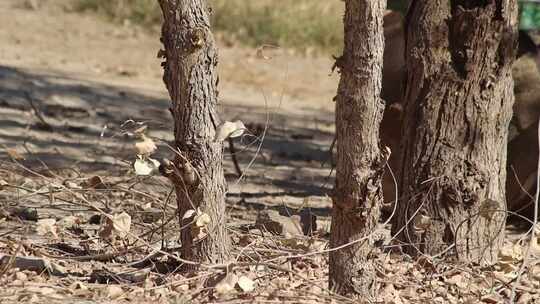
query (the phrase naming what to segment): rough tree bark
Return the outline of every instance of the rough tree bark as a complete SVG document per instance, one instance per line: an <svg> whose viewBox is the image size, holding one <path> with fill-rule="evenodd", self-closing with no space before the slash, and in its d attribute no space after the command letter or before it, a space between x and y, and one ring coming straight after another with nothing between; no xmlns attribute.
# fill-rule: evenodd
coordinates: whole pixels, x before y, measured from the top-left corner
<svg viewBox="0 0 540 304"><path fill-rule="evenodd" d="M381 151L379 144L379 129L384 109L384 103L380 96L381 88L384 46L383 19L387 0L347 0L344 20L345 34L345 45L343 55L335 61L341 73L341 78L336 99L336 126L337 148L336 181L334 192L330 247L334 248L365 237L374 229L377 223L383 198L381 182L388 154ZM369 261L373 243L371 238L330 253L330 287L339 293L356 297L374 296L376 271Z"/></svg>
<svg viewBox="0 0 540 304"><path fill-rule="evenodd" d="M489 264L494 261L503 238L505 219L505 208L506 146L508 129L514 100L511 70L517 44L517 0L444 0L422 1L415 0L411 5L406 19L407 27L406 57L407 69L405 105L401 183L401 201L393 228L394 233L401 231L399 238L406 243L404 250L412 254L425 253L433 256L446 252L462 261Z"/></svg>
<svg viewBox="0 0 540 304"><path fill-rule="evenodd" d="M164 173L171 178L175 186L181 227L182 259L198 262L221 263L228 258L230 244L225 228L225 195L226 187L222 165L222 142L214 141L217 123L217 68L218 58L214 40L210 28L207 3L203 0L159 0L164 19L162 30L162 40L165 50L159 53L165 58L163 78L172 100L171 112L174 119L175 147L178 151L174 161L165 166ZM192 223L194 219L185 215L187 211L199 209L210 216L207 235L199 233Z"/></svg>

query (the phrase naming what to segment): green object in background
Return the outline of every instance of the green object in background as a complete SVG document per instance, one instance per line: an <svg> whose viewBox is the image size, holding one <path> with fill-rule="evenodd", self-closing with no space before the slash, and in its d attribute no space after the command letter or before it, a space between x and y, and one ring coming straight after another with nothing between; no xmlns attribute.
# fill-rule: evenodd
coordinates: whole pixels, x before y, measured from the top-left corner
<svg viewBox="0 0 540 304"><path fill-rule="evenodd" d="M520 13L519 28L523 30L536 30L540 29L540 2L526 1L521 1L519 4Z"/></svg>

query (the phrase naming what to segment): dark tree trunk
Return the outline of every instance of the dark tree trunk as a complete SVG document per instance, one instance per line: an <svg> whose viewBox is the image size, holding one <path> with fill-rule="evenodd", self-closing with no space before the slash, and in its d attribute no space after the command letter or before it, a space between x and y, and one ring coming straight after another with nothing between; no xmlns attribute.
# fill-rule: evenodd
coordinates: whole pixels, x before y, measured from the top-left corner
<svg viewBox="0 0 540 304"><path fill-rule="evenodd" d="M336 128L337 144L336 183L334 193L330 247L334 248L365 237L371 233L377 224L383 197L381 182L387 155L381 152L379 144L379 129L384 109L384 101L380 98L384 47L383 20L386 4L386 0L347 0L344 22L345 26L345 44L343 56L336 60L336 64L341 73L336 102ZM330 287L342 294L357 297L373 296L375 288L375 270L370 262L373 241L368 239L330 253Z"/></svg>
<svg viewBox="0 0 540 304"><path fill-rule="evenodd" d="M508 129L514 100L511 70L517 44L517 0L467 1L434 0L430 1L413 1L406 20L407 26L406 58L407 68L403 145L401 184L402 196L393 230L394 234L402 229L399 238L407 244L404 249L413 255L419 252L435 255L447 252L460 260L489 264L495 260L503 238L505 221L506 146Z"/></svg>
<svg viewBox="0 0 540 304"><path fill-rule="evenodd" d="M169 176L175 184L181 228L182 258L193 261L219 263L226 261L229 251L229 242L225 226L225 195L226 187L222 165L222 141L214 141L217 121L217 68L218 58L213 36L210 29L207 3L203 0L159 0L164 18L162 30L162 39L165 49L163 56L165 57L163 78L172 100L171 111L174 119L175 147L178 151L175 157L174 164L167 168ZM186 211L198 209L210 216L207 235L199 233L192 223L194 218L184 218Z"/></svg>

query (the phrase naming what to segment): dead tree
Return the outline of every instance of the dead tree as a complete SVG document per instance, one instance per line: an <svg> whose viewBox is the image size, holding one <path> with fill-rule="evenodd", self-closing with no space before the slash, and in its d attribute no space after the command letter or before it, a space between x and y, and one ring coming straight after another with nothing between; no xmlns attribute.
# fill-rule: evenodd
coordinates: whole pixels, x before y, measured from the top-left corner
<svg viewBox="0 0 540 304"><path fill-rule="evenodd" d="M501 0L479 1L455 0L419 1L412 1L406 20L406 59L407 69L405 105L401 183L402 196L393 230L403 242L405 251L414 254L421 252L430 255L448 254L461 260L489 264L495 260L503 238L505 219L506 146L508 129L514 100L511 70L517 46L517 0Z"/></svg>
<svg viewBox="0 0 540 304"><path fill-rule="evenodd" d="M166 175L173 181L176 191L181 229L181 257L189 261L220 263L226 260L229 253L230 242L225 229L225 198L226 186L222 164L222 141L214 141L218 120L216 109L218 101L217 80L217 72L218 54L210 27L207 2L203 0L159 0L164 19L161 39L164 45L164 51L159 52L165 58L163 78L172 102L171 110L174 120L174 127L176 156L174 161L166 165L164 169ZM201 215L209 215L209 220L201 220Z"/></svg>
<svg viewBox="0 0 540 304"><path fill-rule="evenodd" d="M365 297L374 294L376 273L369 256L372 249L372 239L368 237L377 224L383 197L381 182L388 153L381 151L379 140L379 129L384 109L384 102L380 97L381 89L384 45L383 22L386 0L347 0L344 20L345 36L345 45L343 55L335 61L341 75L336 100L336 129L337 147L336 182L334 191L330 247L335 248L365 238L366 239L330 253L330 287L341 294L357 297Z"/></svg>

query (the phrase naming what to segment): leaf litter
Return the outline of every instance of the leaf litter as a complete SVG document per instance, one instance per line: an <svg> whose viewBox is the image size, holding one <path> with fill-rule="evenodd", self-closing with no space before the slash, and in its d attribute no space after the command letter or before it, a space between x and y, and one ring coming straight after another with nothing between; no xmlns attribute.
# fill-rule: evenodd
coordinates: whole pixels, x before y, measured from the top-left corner
<svg viewBox="0 0 540 304"><path fill-rule="evenodd" d="M37 222L7 216L0 233L18 228L0 240L0 285L8 287L2 293L2 303L39 303L45 297L49 303L66 303L72 301L92 301L112 303L172 303L222 303L238 301L252 302L331 303L355 303L350 299L342 298L328 289L328 254L316 254L327 249L329 238L327 225L320 224L329 218L319 217L309 226L321 226L308 236L304 236L301 217L291 214L285 215L272 211L251 211L240 208L231 208L229 225L233 244L232 260L226 265L207 265L192 273L174 272L182 264L175 259L180 244L176 242L178 226L175 207L164 202L171 200L169 187L163 187L162 177L151 177L143 183L134 184L135 177L107 177L107 183L101 177L99 183L107 187L86 187L81 189L65 186L56 188L47 186L53 181L36 179L29 183L17 168L12 167L13 176L4 179L3 188L24 185L27 195L23 200L14 192L2 190L2 200L17 200L28 209L41 206ZM378 302L383 303L501 303L509 297L512 286L516 283L517 303L537 303L540 298L540 264L536 258L517 281L517 272L523 260L525 244L519 240L507 242L500 252L499 262L492 267L484 268L473 265L459 265L429 257L414 260L404 255L393 252L387 239L372 257L378 271ZM211 220L202 210L189 210L184 217L190 220L195 232L202 238ZM161 210L161 215L151 221L143 220L143 213L154 206ZM47 191L55 191L55 200L50 200ZM423 218L417 226L421 229L426 229ZM67 185L62 180L55 180L54 185ZM82 181L90 181L94 176L78 178Z"/></svg>
<svg viewBox="0 0 540 304"><path fill-rule="evenodd" d="M231 260L224 265L201 265L198 271L185 273L175 271L183 265L177 254L180 244L176 233L179 229L174 195L167 180L155 174L160 164L152 156L157 153L157 144L146 134L146 125L134 122L123 134L135 138L131 167L118 176L95 172L87 176L72 168L28 175L33 170L14 163L2 163L2 169L9 173L0 179L0 236L0 286L7 286L0 294L0 303L41 303L45 297L49 303L68 303L80 301L115 303L239 303L358 303L354 300L341 297L328 288L329 215L315 215L308 208L291 212L279 212L266 205L264 210L247 209L236 205L230 208L228 225L233 245ZM387 236L372 257L379 275L376 303L500 303L509 299L511 287L516 286L518 303L539 303L540 264L534 259L520 277L517 273L524 258L524 244L518 240L507 243L501 250L499 263L489 268L446 262L429 256L416 260L394 252ZM191 220L192 230L198 240L207 237L212 218L201 210L191 209L183 217ZM215 139L219 141L244 135L245 123L227 121L218 127ZM414 229L425 230L431 225L431 218L420 216L414 220ZM384 234L389 235L387 226Z"/></svg>

